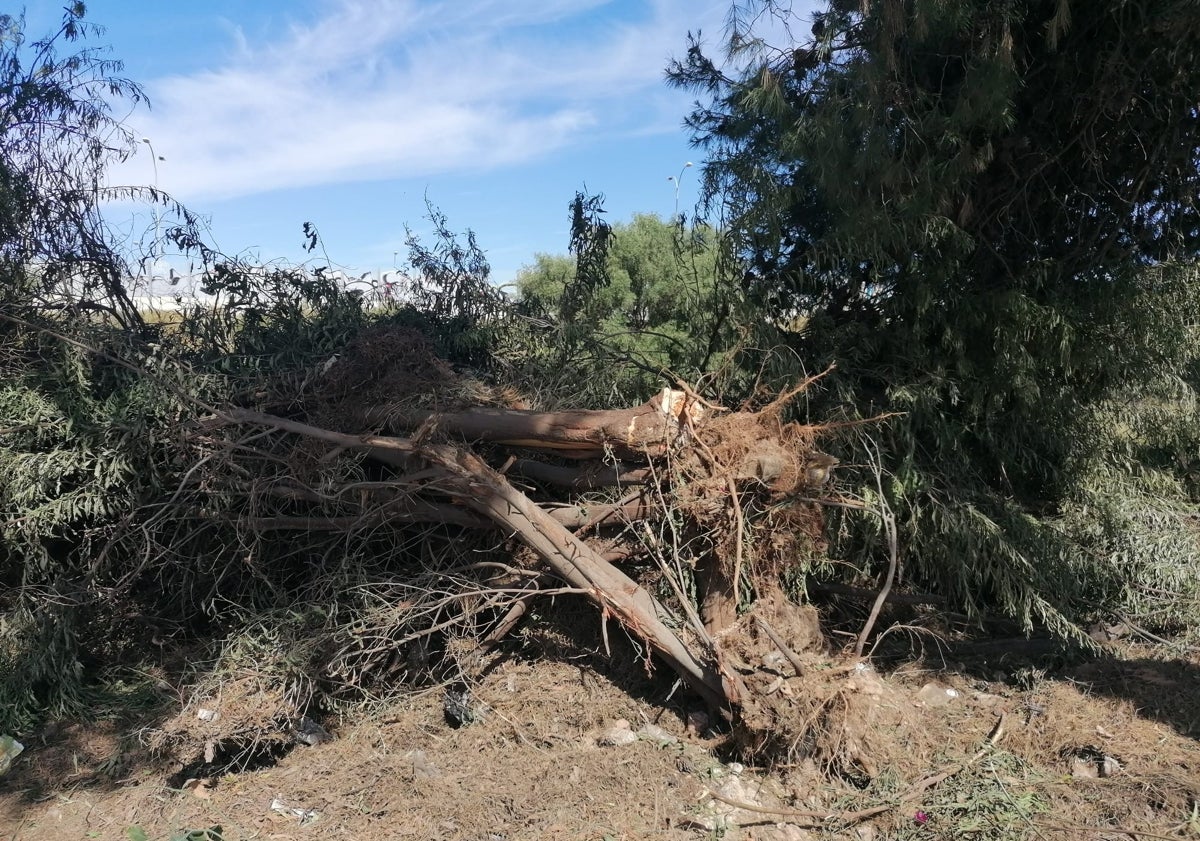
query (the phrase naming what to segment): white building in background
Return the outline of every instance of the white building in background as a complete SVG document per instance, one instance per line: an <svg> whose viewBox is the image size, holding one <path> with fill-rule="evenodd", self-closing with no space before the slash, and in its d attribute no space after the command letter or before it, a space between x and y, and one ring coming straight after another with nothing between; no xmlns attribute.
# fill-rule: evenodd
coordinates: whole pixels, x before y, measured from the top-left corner
<svg viewBox="0 0 1200 841"><path fill-rule="evenodd" d="M141 312L177 312L192 306L215 303L218 297L202 292L205 271L183 274L170 267L165 275L157 274L150 277L128 279L127 288L132 290L131 299ZM408 299L412 281L406 274L395 269L367 272L352 276L341 270L330 271L325 274L346 291L362 293L369 303L379 305L397 303ZM265 274L273 270L269 267L254 267L246 270Z"/></svg>

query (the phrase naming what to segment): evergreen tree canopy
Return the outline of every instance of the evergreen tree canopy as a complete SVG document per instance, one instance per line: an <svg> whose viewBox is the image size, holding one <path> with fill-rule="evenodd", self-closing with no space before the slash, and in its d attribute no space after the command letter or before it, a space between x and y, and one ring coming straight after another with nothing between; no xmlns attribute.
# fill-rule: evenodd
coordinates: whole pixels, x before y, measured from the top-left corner
<svg viewBox="0 0 1200 841"><path fill-rule="evenodd" d="M790 337L809 363L838 362L837 395L853 412L905 411L882 432L896 479L891 491L906 513L915 569L969 608L989 603L1055 624L1127 586L1125 573L1078 575L1123 530L1070 518L1118 483L1110 469L1119 462L1170 472L1179 451L1131 434L1117 407L1177 398L1194 372L1200 179L1200 16L1191 0L989 0L833 0L811 20L802 20L785 4L768 1L734 5L723 57L712 59L696 35L668 77L705 97L688 119L696 142L707 149L706 195L726 212L751 294L772 313L807 315L804 334ZM1167 477L1172 499L1189 503L1182 485ZM1134 519L1148 511L1145 493L1137 496Z"/></svg>
<svg viewBox="0 0 1200 841"><path fill-rule="evenodd" d="M652 214L636 214L630 222L612 226L600 270L590 270L577 256L540 254L516 279L524 311L555 322L562 352L577 359L585 344L593 354L609 358L621 357L638 365L616 388L628 399L647 396L660 388L663 370L692 378L717 366L728 343L733 302L728 284L721 283L719 232L701 224L690 228L668 222Z"/></svg>

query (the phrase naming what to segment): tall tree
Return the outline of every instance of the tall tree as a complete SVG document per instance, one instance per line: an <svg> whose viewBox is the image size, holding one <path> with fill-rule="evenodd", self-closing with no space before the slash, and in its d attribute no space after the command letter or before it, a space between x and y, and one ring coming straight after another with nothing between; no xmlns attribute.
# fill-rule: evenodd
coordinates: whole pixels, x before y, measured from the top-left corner
<svg viewBox="0 0 1200 841"><path fill-rule="evenodd" d="M24 302L41 306L73 303L105 308L126 326L142 323L123 285L129 271L100 213L103 199L139 197L161 200L154 189L110 189L102 181L108 165L131 154L136 144L131 131L112 116L112 104L122 97L135 103L144 98L140 87L119 75L123 65L107 57L104 48L84 46L65 55L59 49L100 31L85 20L84 2L68 3L60 27L48 37L28 43L23 18L0 14L0 278L4 280L0 303Z"/></svg>
<svg viewBox="0 0 1200 841"><path fill-rule="evenodd" d="M1187 375L1195 362L1200 176L1200 17L1192 0L988 0L833 0L807 21L790 11L792 5L765 0L734 5L723 55L714 60L695 36L668 78L704 97L687 121L708 155L705 173L708 200L723 203L738 250L749 263L746 286L768 311L803 313L807 328L790 338L808 361L837 361L836 395L854 414L903 411L881 431L897 478L890 490L906 515L914 572L970 608L990 603L1068 631L1065 620L1128 584L1127 572L1100 573L1088 558L1103 543L1080 535L1101 525L1070 520L1073 507L1095 498L1097 481L1120 455L1149 456L1145 442L1117 441L1117 408Z"/></svg>
<svg viewBox="0 0 1200 841"><path fill-rule="evenodd" d="M653 214L635 214L630 222L613 225L603 253L603 266L589 268L576 256L539 254L517 279L522 305L529 312L554 320L562 352L576 363L592 359L609 374L618 374L614 387L629 392L625 398L645 397L660 388L662 370L693 378L718 366L729 343L735 296L723 278L718 231L703 225L691 227L670 223ZM613 370L612 361L621 358L636 366Z"/></svg>

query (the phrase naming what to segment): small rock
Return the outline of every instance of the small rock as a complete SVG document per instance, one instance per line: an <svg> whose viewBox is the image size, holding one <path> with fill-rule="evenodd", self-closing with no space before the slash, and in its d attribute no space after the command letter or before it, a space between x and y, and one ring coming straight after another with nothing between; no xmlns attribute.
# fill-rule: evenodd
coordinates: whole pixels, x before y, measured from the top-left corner
<svg viewBox="0 0 1200 841"><path fill-rule="evenodd" d="M657 742L663 745L674 744L679 741L677 738L657 725L653 724L645 724L637 733L638 736L649 741Z"/></svg>
<svg viewBox="0 0 1200 841"><path fill-rule="evenodd" d="M764 668L777 674L781 674L785 673L790 674L793 670L789 669L789 665L787 660L783 654L776 649L763 656L762 661Z"/></svg>
<svg viewBox="0 0 1200 841"><path fill-rule="evenodd" d="M411 764L414 778L434 779L440 776L441 772L429 759L427 755L423 750L416 749L406 752L402 757Z"/></svg>
<svg viewBox="0 0 1200 841"><path fill-rule="evenodd" d="M924 685L918 692L916 696L917 705L930 708L943 707L959 697L960 693L954 689L935 682L931 682Z"/></svg>
<svg viewBox="0 0 1200 841"><path fill-rule="evenodd" d="M458 689L447 689L443 699L443 709L446 720L452 727L457 728L480 721L484 718L485 707L475 704L471 692L467 687Z"/></svg>
<svg viewBox="0 0 1200 841"><path fill-rule="evenodd" d="M24 746L14 738L10 736L0 734L0 775L5 774L10 768L12 763L24 750Z"/></svg>
<svg viewBox="0 0 1200 841"><path fill-rule="evenodd" d="M198 779L192 778L184 782L182 789L192 794L195 798L208 799L212 796L211 792L214 784L212 780L208 779Z"/></svg>
<svg viewBox="0 0 1200 841"><path fill-rule="evenodd" d="M298 743L313 747L333 740L333 736L318 723L307 716L301 716L296 722L291 735Z"/></svg>
<svg viewBox="0 0 1200 841"><path fill-rule="evenodd" d="M1122 765L1119 759L1092 745L1086 745L1074 749L1068 752L1070 756L1072 777L1080 779L1108 778L1122 771Z"/></svg>
<svg viewBox="0 0 1200 841"><path fill-rule="evenodd" d="M220 717L220 714L218 710L200 707L197 712L197 718L202 721L213 722L218 721Z"/></svg>
<svg viewBox="0 0 1200 841"><path fill-rule="evenodd" d="M743 764L736 762L731 762L726 766L730 773L735 776L739 776L745 772L745 767Z"/></svg>
<svg viewBox="0 0 1200 841"><path fill-rule="evenodd" d="M597 740L597 744L601 746L616 747L632 744L638 741L638 735L630 730L627 722L619 721L601 733Z"/></svg>
<svg viewBox="0 0 1200 841"><path fill-rule="evenodd" d="M977 691L972 694L972 699L976 705L984 709L992 709L1003 703L1005 699L1001 696L983 691Z"/></svg>
<svg viewBox="0 0 1200 841"><path fill-rule="evenodd" d="M729 829L737 826L742 822L762 820L762 814L749 812L723 800L718 800L714 798L709 805L712 813L714 829ZM724 781L717 791L721 796L729 800L755 806L763 806L759 799L762 787L734 776Z"/></svg>

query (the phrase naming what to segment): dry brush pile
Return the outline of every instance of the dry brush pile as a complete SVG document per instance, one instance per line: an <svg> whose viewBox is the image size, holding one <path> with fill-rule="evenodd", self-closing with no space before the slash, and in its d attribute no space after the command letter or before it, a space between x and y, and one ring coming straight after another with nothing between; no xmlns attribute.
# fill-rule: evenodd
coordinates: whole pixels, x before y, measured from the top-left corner
<svg viewBox="0 0 1200 841"><path fill-rule="evenodd" d="M466 676L542 596L570 593L584 597L644 650L647 669L658 657L714 709L737 711L747 698L746 639L769 635L791 657L813 640L805 628L795 640L764 617L739 616L754 600L782 603L781 573L821 548L821 498L834 460L814 448L816 429L780 420L791 393L755 410L727 411L684 389L668 388L640 407L546 412L520 407L519 399L455 374L417 331L380 326L367 331L318 369L299 391L258 392L255 400L206 418L189 434L203 452L203 476L189 480L227 502L219 515L236 528L249 567L257 548L282 543L294 547L292 564L337 565L330 552L369 559L375 578L362 592L376 607L332 636L314 680L362 690L382 680L419 679L441 657L440 673Z"/></svg>

